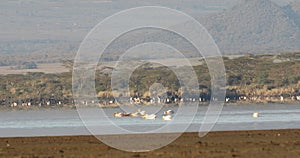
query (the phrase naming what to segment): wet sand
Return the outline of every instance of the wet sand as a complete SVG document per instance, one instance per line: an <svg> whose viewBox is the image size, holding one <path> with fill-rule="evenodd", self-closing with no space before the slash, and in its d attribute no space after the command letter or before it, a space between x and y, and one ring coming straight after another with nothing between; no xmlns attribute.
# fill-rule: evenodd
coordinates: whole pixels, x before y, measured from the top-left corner
<svg viewBox="0 0 300 158"><path fill-rule="evenodd" d="M300 157L300 130L270 130L266 131L239 131L217 132L213 132L202 138L198 138L198 133L185 133L174 142L162 148L150 152L134 153L121 151L110 147L100 142L99 140L92 136L72 136L50 137L38 137L16 138L0 138L0 157L7 158L13 157L16 158L67 158L72 157L76 158L101 157L115 157L119 158L134 157L176 157L180 158L185 157L223 157L255 157L259 158L270 157ZM141 136L145 138L154 137L163 137L170 136L170 134L166 134L162 135L126 135L125 137L129 139ZM121 136L106 136L112 139L119 139ZM120 141L120 143L126 143L126 141Z"/></svg>

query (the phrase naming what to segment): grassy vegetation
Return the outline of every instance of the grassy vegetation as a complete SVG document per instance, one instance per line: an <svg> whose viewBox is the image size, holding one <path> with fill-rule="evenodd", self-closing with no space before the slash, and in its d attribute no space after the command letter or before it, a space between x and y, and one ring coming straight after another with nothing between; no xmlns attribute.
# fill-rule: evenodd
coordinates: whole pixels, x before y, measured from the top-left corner
<svg viewBox="0 0 300 158"><path fill-rule="evenodd" d="M232 59L224 56L224 61L226 69L227 85L227 95L233 95L238 96L242 95L249 96L275 96L284 95L288 96L295 95L299 95L300 83L300 53L289 53L291 54L275 55L277 56L267 55L261 55L257 56L251 55L244 56ZM61 100L72 97L72 75L70 71L65 73L57 74L29 73L22 75L2 75L0 82L0 100L7 102L5 103L21 100L35 99L39 100L46 99L53 99ZM148 94L148 90L153 83L160 83L169 89L169 91L179 94L181 90L179 82L175 74L168 67L146 64L136 69L131 76L129 85L131 95L137 95L145 98ZM100 97L105 98L110 98L110 82L111 74L106 72L97 71L95 80L96 84L96 89ZM206 64L194 66L194 69L197 75L200 86L199 85L200 92L207 95L210 91L210 75ZM177 68L177 70L183 72L182 67Z"/></svg>
<svg viewBox="0 0 300 158"><path fill-rule="evenodd" d="M298 95L300 86L300 53L291 53L289 54L280 55L274 56L269 55L255 56L246 56L233 60L224 59L226 68L227 74L227 82L228 88L235 88L239 94L252 95L262 95L266 96L285 95L290 95L294 94Z"/></svg>

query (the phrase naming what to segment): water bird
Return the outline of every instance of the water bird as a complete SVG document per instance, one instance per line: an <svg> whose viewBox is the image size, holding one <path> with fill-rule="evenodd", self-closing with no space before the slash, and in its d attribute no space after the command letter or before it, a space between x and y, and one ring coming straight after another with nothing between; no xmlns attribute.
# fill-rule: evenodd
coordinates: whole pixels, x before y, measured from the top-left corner
<svg viewBox="0 0 300 158"><path fill-rule="evenodd" d="M172 110L167 110L166 112L165 110L163 114L165 115L169 115L174 114L174 111Z"/></svg>
<svg viewBox="0 0 300 158"><path fill-rule="evenodd" d="M124 113L118 112L114 112L114 117L127 117L132 116L132 113Z"/></svg>
<svg viewBox="0 0 300 158"><path fill-rule="evenodd" d="M122 117L122 113L118 112L114 112L114 117Z"/></svg>
<svg viewBox="0 0 300 158"><path fill-rule="evenodd" d="M227 104L229 102L230 98L227 98L225 100Z"/></svg>
<svg viewBox="0 0 300 158"><path fill-rule="evenodd" d="M145 111L141 111L139 108L137 112L142 116L143 116L147 113Z"/></svg>
<svg viewBox="0 0 300 158"><path fill-rule="evenodd" d="M163 115L162 118L163 120L167 120L168 121L172 120L172 116L170 115Z"/></svg>
<svg viewBox="0 0 300 158"><path fill-rule="evenodd" d="M122 117L128 117L132 115L131 113L122 113Z"/></svg>
<svg viewBox="0 0 300 158"><path fill-rule="evenodd" d="M253 119L254 118L258 118L259 117L259 113L257 112L256 112L252 114Z"/></svg>
<svg viewBox="0 0 300 158"><path fill-rule="evenodd" d="M130 116L133 117L137 117L139 114L139 112L134 112L136 113L130 113Z"/></svg>
<svg viewBox="0 0 300 158"><path fill-rule="evenodd" d="M143 119L154 120L156 119L156 115L154 114L149 114L151 115L145 114L146 115L142 116Z"/></svg>

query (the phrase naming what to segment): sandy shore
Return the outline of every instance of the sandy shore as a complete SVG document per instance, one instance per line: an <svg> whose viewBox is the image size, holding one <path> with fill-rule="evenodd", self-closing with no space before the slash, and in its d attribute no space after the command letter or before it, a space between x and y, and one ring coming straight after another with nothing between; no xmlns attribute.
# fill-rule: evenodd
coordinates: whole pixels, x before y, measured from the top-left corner
<svg viewBox="0 0 300 158"><path fill-rule="evenodd" d="M17 138L0 138L0 157L11 158L9 157L20 158L58 158L62 157L66 158L71 157L79 157L83 158L88 157L115 157L119 158L124 157L179 157L177 158L187 157L253 157L261 158L268 157L300 157L300 130L271 130L267 131L243 131L213 132L203 138L199 138L197 133L185 133L174 142L165 147L154 151L141 153L134 153L121 151L107 146L99 141L93 136L74 136L52 137L39 137ZM120 136L107 136L117 140ZM146 135L146 137L150 137L154 135Z"/></svg>

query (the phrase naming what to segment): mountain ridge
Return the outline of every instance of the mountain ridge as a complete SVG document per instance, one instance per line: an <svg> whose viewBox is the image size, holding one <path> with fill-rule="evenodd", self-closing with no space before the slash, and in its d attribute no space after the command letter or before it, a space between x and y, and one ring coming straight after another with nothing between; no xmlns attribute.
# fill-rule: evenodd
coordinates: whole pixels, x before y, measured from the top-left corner
<svg viewBox="0 0 300 158"><path fill-rule="evenodd" d="M300 50L298 46L300 42L300 30L292 19L287 14L283 9L274 3L268 0L246 0L232 8L232 9L221 12L205 18L199 19L200 23L204 25L211 34L220 48L223 54L237 54L256 53L289 52Z"/></svg>

